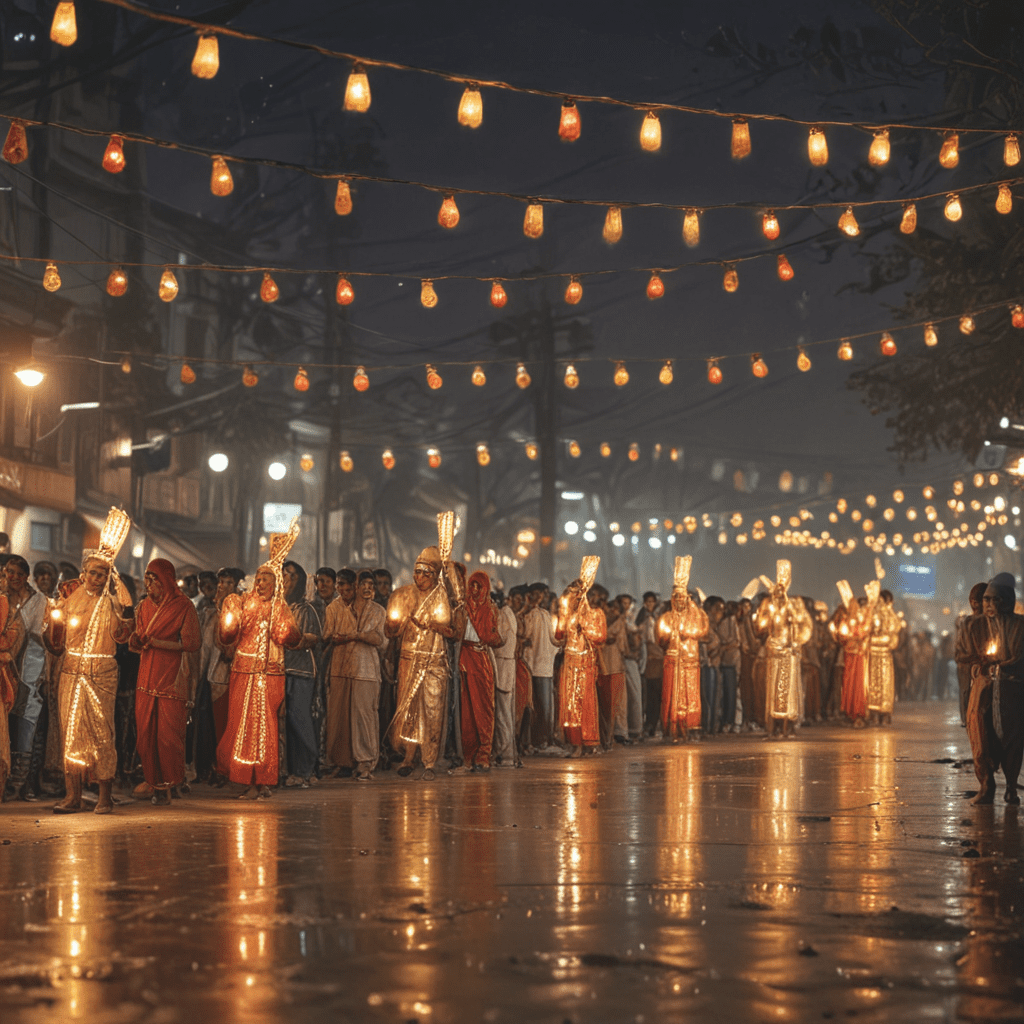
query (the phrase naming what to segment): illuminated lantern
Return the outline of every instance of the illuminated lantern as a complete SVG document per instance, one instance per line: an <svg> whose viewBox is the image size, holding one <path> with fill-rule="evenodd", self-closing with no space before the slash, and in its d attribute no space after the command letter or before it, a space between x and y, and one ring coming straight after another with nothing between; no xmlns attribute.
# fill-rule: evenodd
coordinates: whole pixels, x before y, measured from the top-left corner
<svg viewBox="0 0 1024 1024"><path fill-rule="evenodd" d="M671 461L676 462L680 459L680 451L677 447L672 447L669 452L669 456ZM676 528L677 532L682 532L679 528L680 524L677 524Z"/></svg>
<svg viewBox="0 0 1024 1024"><path fill-rule="evenodd" d="M567 142L574 142L580 137L581 129L581 121L579 111L574 100L566 99L562 105L558 135L561 140Z"/></svg>
<svg viewBox="0 0 1024 1024"><path fill-rule="evenodd" d="M609 244L615 244L622 238L622 220L620 207L616 206L612 206L608 208L602 234L604 241Z"/></svg>
<svg viewBox="0 0 1024 1024"><path fill-rule="evenodd" d="M371 93L368 78L362 65L357 63L353 67L347 81L344 97L343 106L345 110L364 113L369 109L371 102Z"/></svg>
<svg viewBox="0 0 1024 1024"><path fill-rule="evenodd" d="M640 452L638 443L635 442L630 444L628 451L628 457L630 461L638 461L640 457Z"/></svg>
<svg viewBox="0 0 1024 1024"><path fill-rule="evenodd" d="M939 162L942 167L948 169L955 168L959 163L958 136L956 133L947 133L942 144L939 156Z"/></svg>
<svg viewBox="0 0 1024 1024"><path fill-rule="evenodd" d="M579 377L574 365L570 363L566 367L564 377L564 383L567 388L574 389L579 386Z"/></svg>
<svg viewBox="0 0 1024 1024"><path fill-rule="evenodd" d="M962 216L962 207L958 195L952 192L948 197L944 210L944 214L947 220L954 222L959 221Z"/></svg>
<svg viewBox="0 0 1024 1024"><path fill-rule="evenodd" d="M687 247L694 248L700 243L700 230L699 215L696 209L691 208L685 211L683 223L683 238Z"/></svg>
<svg viewBox="0 0 1024 1024"><path fill-rule="evenodd" d="M962 334L969 335L975 330L976 325L972 316L968 315L964 315L960 317L959 324L959 328Z"/></svg>
<svg viewBox="0 0 1024 1024"><path fill-rule="evenodd" d="M532 203L527 206L524 218L524 222L523 231L525 236L532 239L538 239L543 235L544 227L544 223L543 206L538 203Z"/></svg>
<svg viewBox="0 0 1024 1024"><path fill-rule="evenodd" d="M340 305L346 306L352 303L355 297L353 285L343 276L339 276L335 294L336 302Z"/></svg>
<svg viewBox="0 0 1024 1024"><path fill-rule="evenodd" d="M827 142L823 130L817 127L813 127L809 130L808 141L808 154L811 164L818 167L824 166L828 160L828 153Z"/></svg>
<svg viewBox="0 0 1024 1024"><path fill-rule="evenodd" d="M353 207L350 184L344 179L339 179L337 183L334 208L337 215L344 216L351 214Z"/></svg>
<svg viewBox="0 0 1024 1024"><path fill-rule="evenodd" d="M581 447L577 441L571 440L568 445L568 452L570 457L578 459L582 453Z"/></svg>
<svg viewBox="0 0 1024 1024"><path fill-rule="evenodd" d="M853 357L853 351L851 343L847 340L845 340L840 343L837 353L838 358L843 361L850 361Z"/></svg>
<svg viewBox="0 0 1024 1024"><path fill-rule="evenodd" d="M788 281L794 278L794 271L786 255L781 253L777 256L777 270L778 278L783 281Z"/></svg>
<svg viewBox="0 0 1024 1024"><path fill-rule="evenodd" d="M105 170L111 173L119 173L125 168L125 159L123 151L123 138L117 135L112 135L109 140L102 161L102 165Z"/></svg>
<svg viewBox="0 0 1024 1024"><path fill-rule="evenodd" d="M121 297L126 293L128 284L127 276L122 267L118 266L111 271L108 277L106 285L106 290L109 295L113 297Z"/></svg>
<svg viewBox="0 0 1024 1024"><path fill-rule="evenodd" d="M657 299L663 296L665 291L663 281L656 272L653 271L646 288L647 297L652 300Z"/></svg>
<svg viewBox="0 0 1024 1024"><path fill-rule="evenodd" d="M525 389L530 386L532 379L524 364L521 363L517 365L516 376L516 384L521 389Z"/></svg>
<svg viewBox="0 0 1024 1024"><path fill-rule="evenodd" d="M486 467L490 463L491 459L487 444L481 443L476 446L476 455L478 464L482 467Z"/></svg>
<svg viewBox="0 0 1024 1024"><path fill-rule="evenodd" d="M911 234L916 230L917 222L916 205L913 203L904 204L900 227L901 234Z"/></svg>
<svg viewBox="0 0 1024 1024"><path fill-rule="evenodd" d="M457 115L458 124L474 129L479 127L482 122L482 97L478 88L467 85L460 100Z"/></svg>
<svg viewBox="0 0 1024 1024"><path fill-rule="evenodd" d="M196 382L196 374L189 364L183 362L180 372L180 380L183 385L190 385Z"/></svg>
<svg viewBox="0 0 1024 1024"><path fill-rule="evenodd" d="M883 129L875 132L869 151L868 159L871 165L877 167L881 166L887 163L890 158L890 146L889 133L887 129Z"/></svg>
<svg viewBox="0 0 1024 1024"><path fill-rule="evenodd" d="M165 268L161 276L158 286L158 295L161 300L165 302L171 302L177 297L179 290L179 286L174 272L169 268Z"/></svg>
<svg viewBox="0 0 1024 1024"><path fill-rule="evenodd" d="M309 391L310 383L309 378L304 368L300 366L293 381L293 386L296 391L303 392Z"/></svg>
<svg viewBox="0 0 1024 1024"><path fill-rule="evenodd" d="M624 363L620 361L621 362L617 362L613 377L615 385L620 387L626 385L629 380L629 374Z"/></svg>
<svg viewBox="0 0 1024 1024"><path fill-rule="evenodd" d="M735 118L732 123L731 154L732 160L742 160L751 154L751 138L748 120L741 118Z"/></svg>
<svg viewBox="0 0 1024 1024"><path fill-rule="evenodd" d="M734 267L726 267L723 278L723 288L726 292L733 293L737 291L739 285L738 274Z"/></svg>
<svg viewBox="0 0 1024 1024"><path fill-rule="evenodd" d="M933 500L935 492L933 487L927 484L922 490L922 496L927 500Z"/></svg>
<svg viewBox="0 0 1024 1024"><path fill-rule="evenodd" d="M999 187L995 207L1000 214L1009 214L1012 209L1013 198L1009 185L1001 184Z"/></svg>
<svg viewBox="0 0 1024 1024"><path fill-rule="evenodd" d="M259 378L250 365L247 365L243 372L242 381L244 386L250 388L254 387L258 384Z"/></svg>
<svg viewBox="0 0 1024 1024"><path fill-rule="evenodd" d="M339 466L342 471L347 473L353 471L354 463L349 451L341 451L339 459Z"/></svg>
<svg viewBox="0 0 1024 1024"><path fill-rule="evenodd" d="M937 333L933 325L929 323L924 326L924 341L926 346L931 347L935 347L938 343Z"/></svg>
<svg viewBox="0 0 1024 1024"><path fill-rule="evenodd" d="M442 456L438 449L434 448L430 448L427 453L429 467L435 469L439 468L442 462Z"/></svg>
<svg viewBox="0 0 1024 1024"><path fill-rule="evenodd" d="M611 446L607 442L603 442L600 446L600 455L606 458L611 455Z"/></svg>
<svg viewBox="0 0 1024 1024"><path fill-rule="evenodd" d="M27 138L24 123L15 120L11 122L2 151L3 159L13 165L25 161L28 156L28 149Z"/></svg>
<svg viewBox="0 0 1024 1024"><path fill-rule="evenodd" d="M120 364L120 370L126 375L132 373L132 365L130 356L126 355L123 358Z"/></svg>
<svg viewBox="0 0 1024 1024"><path fill-rule="evenodd" d="M481 365L476 365L473 370L471 377L472 383L476 386L484 386L486 383L486 376Z"/></svg>
<svg viewBox="0 0 1024 1024"><path fill-rule="evenodd" d="M364 392L369 389L370 384L369 379L364 367L360 366L356 370L353 379L353 387L360 392Z"/></svg>
<svg viewBox="0 0 1024 1024"><path fill-rule="evenodd" d="M443 380L441 376L433 365L427 363L426 370L426 378L429 388L433 390L440 389L443 384Z"/></svg>
<svg viewBox="0 0 1024 1024"><path fill-rule="evenodd" d="M1004 164L1007 166L1015 166L1020 162L1021 156L1019 143L1017 135L1011 133L1006 136L1004 144Z"/></svg>
<svg viewBox="0 0 1024 1024"><path fill-rule="evenodd" d="M233 191L234 183L229 167L222 156L214 156L212 163L212 167L210 188L213 195L221 197L227 196Z"/></svg>
<svg viewBox="0 0 1024 1024"><path fill-rule="evenodd" d="M758 352L751 356L751 369L755 377L762 378L766 377L768 373L768 368Z"/></svg>
<svg viewBox="0 0 1024 1024"><path fill-rule="evenodd" d="M880 342L880 350L883 356L891 357L897 353L897 345L892 335L888 332L884 332L881 337Z"/></svg>
<svg viewBox="0 0 1024 1024"><path fill-rule="evenodd" d="M811 361L802 347L798 351L797 367L802 372L806 372L810 370L812 365Z"/></svg>
<svg viewBox="0 0 1024 1024"><path fill-rule="evenodd" d="M200 35L191 65L191 72L193 76L202 79L213 79L219 71L219 43L216 35Z"/></svg>
<svg viewBox="0 0 1024 1024"><path fill-rule="evenodd" d="M421 304L426 308L434 308L438 303L438 297L435 291L431 280L423 280L421 284Z"/></svg>
<svg viewBox="0 0 1024 1024"><path fill-rule="evenodd" d="M50 37L53 42L66 47L73 45L77 39L77 30L75 6L73 2L59 2L55 11L51 25Z"/></svg>
<svg viewBox="0 0 1024 1024"><path fill-rule="evenodd" d="M490 302L493 308L502 308L507 304L508 298L507 294L500 281L493 281L490 295Z"/></svg>
<svg viewBox="0 0 1024 1024"><path fill-rule="evenodd" d="M448 229L452 229L459 223L460 215L453 195L447 195L443 201L438 214L438 222L441 227Z"/></svg>
<svg viewBox="0 0 1024 1024"><path fill-rule="evenodd" d="M1013 327L1019 329L1024 328L1024 307L1018 304L1012 307L1011 312L1011 322Z"/></svg>
<svg viewBox="0 0 1024 1024"><path fill-rule="evenodd" d="M667 360L660 369L658 377L660 383L664 385L668 385L672 383L674 378L673 369L671 360Z"/></svg>
<svg viewBox="0 0 1024 1024"><path fill-rule="evenodd" d="M723 375L716 359L709 359L707 362L708 367L707 372L707 378L709 383L713 385L717 385L721 383L723 379Z"/></svg>
<svg viewBox="0 0 1024 1024"><path fill-rule="evenodd" d="M271 303L276 302L279 297L279 289L269 272L264 272L263 279L261 284L260 293L261 300L266 303Z"/></svg>
<svg viewBox="0 0 1024 1024"><path fill-rule="evenodd" d="M390 470L394 468L396 460L393 452L389 449L385 449L382 454L382 464L386 470Z"/></svg>
<svg viewBox="0 0 1024 1024"><path fill-rule="evenodd" d="M655 111L648 111L641 126L640 135L640 144L645 151L652 152L658 151L661 146L661 123Z"/></svg>
<svg viewBox="0 0 1024 1024"><path fill-rule="evenodd" d="M964 488L963 481L958 479L953 482L952 488L954 495L959 495L963 494ZM955 505L955 501L953 504Z"/></svg>
<svg viewBox="0 0 1024 1024"><path fill-rule="evenodd" d="M766 238L770 240L777 240L780 236L780 224L778 218L773 210L768 210L763 214L762 227L763 233Z"/></svg>
<svg viewBox="0 0 1024 1024"><path fill-rule="evenodd" d="M300 460L300 467L302 471L308 473L312 471L315 466L315 461L312 455L308 452L301 455Z"/></svg>
<svg viewBox="0 0 1024 1024"><path fill-rule="evenodd" d="M582 285L577 278L572 276L568 285L564 296L566 303L574 305L579 303L582 297L583 291Z"/></svg>
<svg viewBox="0 0 1024 1024"><path fill-rule="evenodd" d="M538 458L539 450L538 445L533 442L527 442L524 447L526 456L532 461L534 461Z"/></svg>
<svg viewBox="0 0 1024 1024"><path fill-rule="evenodd" d="M858 235L860 230L851 206L848 206L840 217L838 224L839 228L849 237L854 237Z"/></svg>

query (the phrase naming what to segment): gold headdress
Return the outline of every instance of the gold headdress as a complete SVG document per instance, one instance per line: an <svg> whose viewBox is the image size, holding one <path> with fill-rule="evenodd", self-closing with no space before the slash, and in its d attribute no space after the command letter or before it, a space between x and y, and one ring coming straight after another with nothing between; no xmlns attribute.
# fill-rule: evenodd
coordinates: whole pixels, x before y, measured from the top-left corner
<svg viewBox="0 0 1024 1024"><path fill-rule="evenodd" d="M770 591L777 585L782 586L784 590L788 591L792 578L792 567L790 562L785 559L778 559L776 569L776 578L775 582L763 574L759 577L763 585Z"/></svg>
<svg viewBox="0 0 1024 1024"><path fill-rule="evenodd" d="M442 563L450 561L455 532L455 512L450 510L437 515L438 543L437 549Z"/></svg>
<svg viewBox="0 0 1024 1024"><path fill-rule="evenodd" d="M865 586L865 592L867 596L869 604L873 605L878 601L880 594L880 581L876 579L868 582Z"/></svg>
<svg viewBox="0 0 1024 1024"><path fill-rule="evenodd" d="M852 588L847 580L839 580L836 585L843 603L848 609L851 608L855 600Z"/></svg>
<svg viewBox="0 0 1024 1024"><path fill-rule="evenodd" d="M584 556L581 563L580 578L582 582L584 593L592 587L594 583L600 562L600 556Z"/></svg>
<svg viewBox="0 0 1024 1024"><path fill-rule="evenodd" d="M680 590L687 593L692 562L692 555L675 556L673 584L673 590Z"/></svg>
<svg viewBox="0 0 1024 1024"><path fill-rule="evenodd" d="M112 506L100 534L98 549L83 551L83 569L90 560L97 560L108 566L114 583L118 599L122 606L131 607L131 596L117 573L114 563L130 531L131 525L130 517L122 510Z"/></svg>
<svg viewBox="0 0 1024 1024"><path fill-rule="evenodd" d="M300 533L299 524L299 519L296 515L292 520L287 532L272 535L269 546L270 554L269 560L258 568L257 573L265 570L270 572L275 576L276 584L275 595L284 598L284 590L282 568L285 561Z"/></svg>
<svg viewBox="0 0 1024 1024"><path fill-rule="evenodd" d="M441 568L442 562L440 553L437 547L430 546L423 549L417 557L415 563L417 565L423 565L435 572L439 572Z"/></svg>
<svg viewBox="0 0 1024 1024"><path fill-rule="evenodd" d="M886 573L880 559L876 556L874 560L876 579L880 581L884 580Z"/></svg>
<svg viewBox="0 0 1024 1024"><path fill-rule="evenodd" d="M741 592L741 598L750 601L757 593L760 587L761 583L760 577L755 577L745 586Z"/></svg>

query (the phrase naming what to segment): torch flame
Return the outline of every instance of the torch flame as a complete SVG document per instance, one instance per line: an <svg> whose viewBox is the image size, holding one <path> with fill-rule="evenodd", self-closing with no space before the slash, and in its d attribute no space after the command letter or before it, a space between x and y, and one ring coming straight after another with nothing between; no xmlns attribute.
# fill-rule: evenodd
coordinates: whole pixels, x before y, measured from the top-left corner
<svg viewBox="0 0 1024 1024"><path fill-rule="evenodd" d="M988 643L985 651L986 655L993 656L998 653L998 641L993 637Z"/></svg>

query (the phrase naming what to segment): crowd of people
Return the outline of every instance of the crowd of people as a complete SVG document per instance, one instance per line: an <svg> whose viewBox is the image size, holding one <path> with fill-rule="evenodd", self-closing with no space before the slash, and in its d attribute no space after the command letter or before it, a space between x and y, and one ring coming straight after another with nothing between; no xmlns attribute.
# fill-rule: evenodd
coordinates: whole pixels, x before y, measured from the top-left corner
<svg viewBox="0 0 1024 1024"><path fill-rule="evenodd" d="M690 556L677 558L671 596L612 594L597 581L599 558L585 558L579 576L559 596L542 581L501 591L481 569L471 573L450 558L450 523L439 523L439 543L417 557L410 584L395 589L389 570L318 568L312 577L287 557L298 529L271 538L270 557L250 581L241 567L178 576L170 562L156 558L146 567L141 601L134 582L113 567L131 522L112 509L97 550L85 553L83 569L8 556L0 580L0 701L0 787L6 799L58 798L53 811L71 814L95 800L97 814L114 809L113 785L164 806L198 782L240 786L239 798L266 799L278 788L307 788L333 776L369 782L381 771L431 780L441 768L451 773L522 767L524 756L591 756L640 742L692 743L727 733L762 732L766 739L792 739L800 728L830 719L860 728L890 724L895 702L935 692L915 682L915 644L886 590L874 579L859 598L844 580L834 613L821 601L790 595L791 565L780 559L774 580L761 577L735 601L707 595L690 586ZM1006 800L1017 803L1016 782L1024 746L1024 618L1014 614L1013 579L1000 577L971 591L972 615L962 618L948 648L959 676L961 713L974 749L980 802L991 802L996 768L1006 774Z"/></svg>

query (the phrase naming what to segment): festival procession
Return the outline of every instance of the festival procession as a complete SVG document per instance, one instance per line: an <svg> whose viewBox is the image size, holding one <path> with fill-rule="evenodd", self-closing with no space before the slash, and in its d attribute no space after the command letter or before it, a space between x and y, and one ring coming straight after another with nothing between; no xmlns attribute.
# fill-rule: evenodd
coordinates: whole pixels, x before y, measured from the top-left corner
<svg viewBox="0 0 1024 1024"><path fill-rule="evenodd" d="M528 3L490 10L458 5L101 0L13 0L0 14L0 851L0 1010L4 1021L177 1021L202 1014L247 1021L647 1021L685 1018L1006 1021L1020 1014L1024 725L1024 279L1020 272L1020 136L1024 131L1024 12L987 0L972 7L880 0L715 11Z"/></svg>

